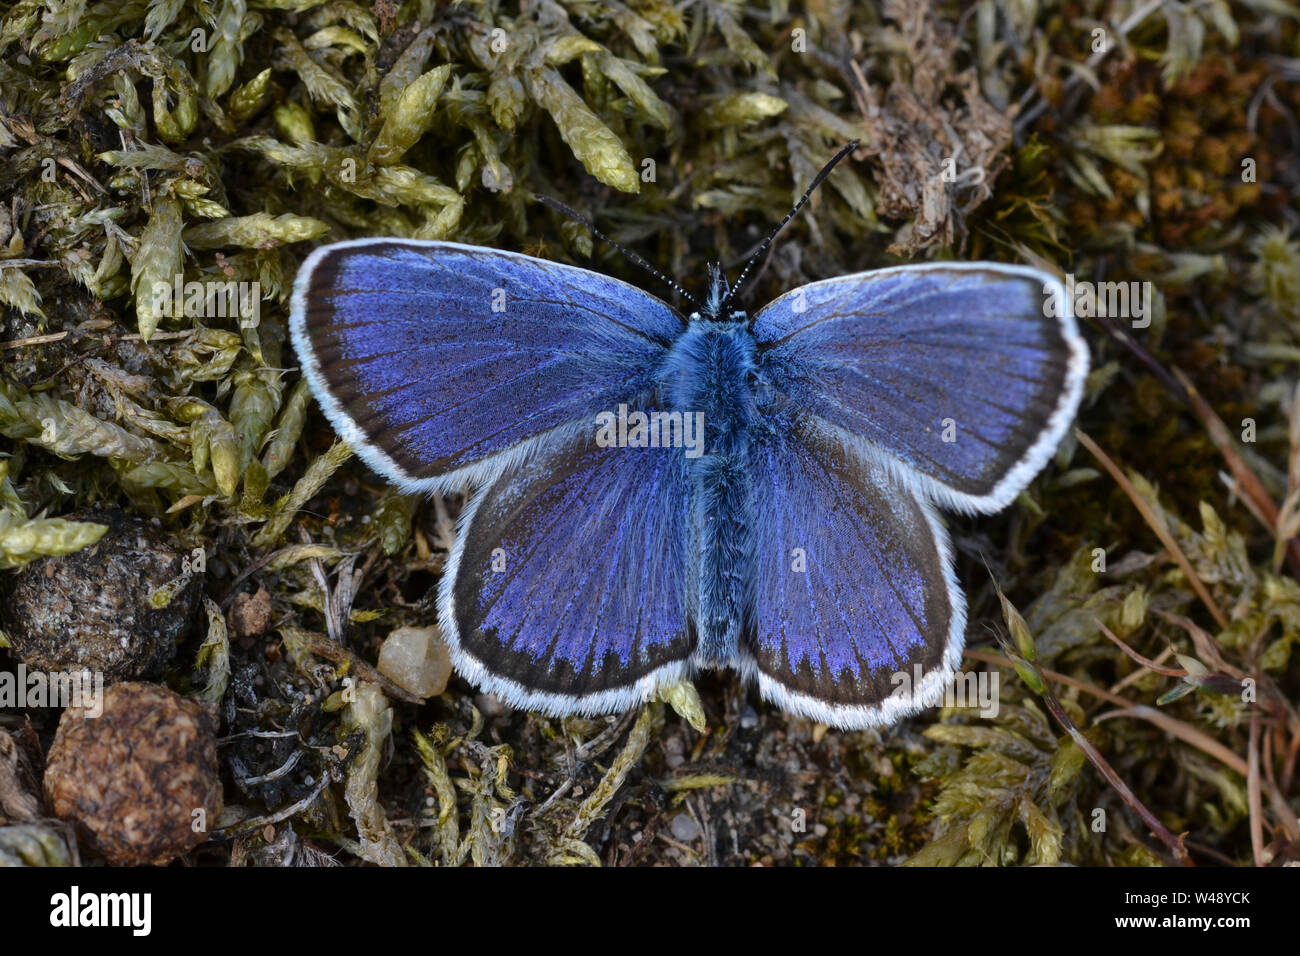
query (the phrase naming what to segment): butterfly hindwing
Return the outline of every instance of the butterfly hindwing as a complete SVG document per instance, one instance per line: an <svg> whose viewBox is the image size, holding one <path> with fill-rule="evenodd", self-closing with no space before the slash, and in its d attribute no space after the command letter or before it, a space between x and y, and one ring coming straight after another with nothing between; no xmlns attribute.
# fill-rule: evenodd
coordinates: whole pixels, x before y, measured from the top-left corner
<svg viewBox="0 0 1300 956"><path fill-rule="evenodd" d="M1006 506L1046 463L1075 415L1088 365L1087 347L1079 336L1061 284L1038 270L992 263L950 263L891 268L812 283L779 297L755 315L752 326L767 381L799 407L841 430L845 441L867 457L883 451L889 463L911 473L903 478L943 505L969 511L992 512Z"/></svg>
<svg viewBox="0 0 1300 956"><path fill-rule="evenodd" d="M638 704L660 685L682 679L695 643L687 612L689 481L682 453L676 449L598 446L587 432L510 467L472 499L462 520L457 543L440 589L440 616L460 673L511 704L552 713L606 713Z"/></svg>
<svg viewBox="0 0 1300 956"><path fill-rule="evenodd" d="M313 390L337 431L367 463L407 491L450 490L491 479L507 461L527 455L529 444L643 391L683 321L669 306L637 288L590 271L507 252L446 242L381 239L337 243L314 251L295 281L291 319L292 338Z"/></svg>
<svg viewBox="0 0 1300 956"><path fill-rule="evenodd" d="M757 435L751 449L755 492L757 593L754 626L740 649L747 668L757 673L761 694L785 709L840 727L884 725L933 702L961 660L966 606L954 574L947 535L930 505L910 492L886 466L846 455L836 436L816 420L785 407ZM919 686L914 683L917 665L924 676Z"/></svg>

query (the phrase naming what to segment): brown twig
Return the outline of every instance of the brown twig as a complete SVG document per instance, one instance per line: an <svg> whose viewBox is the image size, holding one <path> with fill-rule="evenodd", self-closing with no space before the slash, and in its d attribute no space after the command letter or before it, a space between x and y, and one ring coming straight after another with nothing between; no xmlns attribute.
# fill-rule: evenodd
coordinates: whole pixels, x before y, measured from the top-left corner
<svg viewBox="0 0 1300 956"><path fill-rule="evenodd" d="M1293 734L1290 741L1283 763L1282 776L1280 786L1283 792L1289 792L1293 781L1298 757L1300 757L1300 734Z"/></svg>
<svg viewBox="0 0 1300 956"><path fill-rule="evenodd" d="M1244 776L1247 769L1246 762L1232 751L1191 725L1168 714L1131 701L1088 682L1045 668L1037 668L1047 680L1073 687L1116 705L1122 710L1109 712L1107 717L1130 716L1145 720L1154 724L1171 735L1201 750L1221 763ZM970 650L964 653L973 659L1006 666L1013 666L1010 659L1001 655Z"/></svg>
<svg viewBox="0 0 1300 956"><path fill-rule="evenodd" d="M1185 629L1191 638L1198 655L1211 669L1228 675L1239 681L1252 680L1258 689L1261 701L1266 700L1271 708L1282 717L1293 734L1300 734L1300 715L1293 704L1266 674L1253 674L1232 665L1223 658L1214 638L1188 618L1152 607L1151 611L1158 616Z"/></svg>
<svg viewBox="0 0 1300 956"><path fill-rule="evenodd" d="M1115 644L1128 656L1144 668L1164 676L1180 678L1187 676L1187 670L1180 668L1171 668L1162 666L1148 659L1130 647L1110 630L1100 619L1094 619L1102 634Z"/></svg>
<svg viewBox="0 0 1300 956"><path fill-rule="evenodd" d="M1190 866L1194 864L1187 852L1182 836L1176 837L1132 791L1100 752L1074 723L1049 687L1045 683L1039 694L1044 704L1110 786L1130 808L1136 812L1155 836L1162 842L1181 865Z"/></svg>
<svg viewBox="0 0 1300 956"><path fill-rule="evenodd" d="M1100 752L1077 726L1061 705L1043 673L1034 662L1037 655L1034 639L1019 611L1006 599L995 579L994 586L1002 605L1003 615L1011 635L999 633L997 638L1007 656L1006 660L1015 670L1023 682L1041 699L1048 710L1121 799L1145 822L1152 833L1165 844L1178 863L1189 866L1193 865L1183 843L1183 837L1175 837L1132 791Z"/></svg>
<svg viewBox="0 0 1300 956"><path fill-rule="evenodd" d="M1120 680L1110 686L1110 691L1116 694L1130 685L1141 679L1148 673L1145 669L1140 668L1133 671ZM1166 647L1155 660L1156 663L1161 663L1166 659L1175 653L1173 647Z"/></svg>
<svg viewBox="0 0 1300 956"><path fill-rule="evenodd" d="M1249 812L1250 834L1253 858L1256 866L1265 866L1262 815L1262 801L1259 750L1260 738L1260 724L1258 710L1254 710L1251 717L1248 751L1247 792Z"/></svg>
<svg viewBox="0 0 1300 956"><path fill-rule="evenodd" d="M1131 331L1106 316L1092 318L1093 323L1110 334L1144 364L1169 392L1200 420L1208 435L1223 457L1241 495L1241 501L1271 534L1277 535L1279 509L1256 475L1239 452L1229 429L1199 393L1188 377L1175 367L1170 373L1133 335ZM1279 541L1279 554L1284 552L1293 575L1300 579L1300 540L1292 538L1282 549ZM1293 432L1298 415L1292 413ZM1298 443L1293 441L1293 449Z"/></svg>
<svg viewBox="0 0 1300 956"><path fill-rule="evenodd" d="M1158 608L1150 608L1151 612L1161 619L1183 628L1191 639L1198 655L1209 668L1225 673L1240 680L1245 679L1248 675L1242 670L1231 665L1223 658L1213 637L1193 621L1186 617Z"/></svg>
<svg viewBox="0 0 1300 956"><path fill-rule="evenodd" d="M35 345L56 342L66 338L69 333L66 331L62 332L33 336L19 339L0 342L0 349L9 350Z"/></svg>
<svg viewBox="0 0 1300 956"><path fill-rule="evenodd" d="M1094 718L1095 723L1123 717L1142 719L1153 724L1177 738L1195 747L1244 777L1248 772L1248 762L1221 743L1188 724L1164 712L1145 705L1133 705L1129 707L1101 713Z"/></svg>
<svg viewBox="0 0 1300 956"><path fill-rule="evenodd" d="M8 350L61 341L73 333L69 329L60 332L28 337L0 342L0 350ZM156 332L149 337L149 344L161 341L175 340L193 335L196 329ZM119 335L108 333L104 337L109 343L119 341L142 341L143 337L138 333L130 333ZM96 333L86 333L88 338Z"/></svg>
<svg viewBox="0 0 1300 956"><path fill-rule="evenodd" d="M1243 495L1243 499L1248 499L1273 534L1278 537L1282 530L1279 524L1279 508L1255 473L1243 459L1227 426L1203 398L1189 379L1179 368L1175 367L1171 370L1183 388L1189 404L1204 426L1208 435L1220 452ZM1300 542L1295 539L1286 540L1278 538L1278 559L1274 571L1280 570L1280 559L1284 554L1288 556L1293 572L1300 568ZM1292 412L1293 420L1300 413Z"/></svg>
<svg viewBox="0 0 1300 956"><path fill-rule="evenodd" d="M1220 626L1225 628L1229 625L1227 619L1197 574L1184 553L1166 526L1110 457L1098 447L1086 433L1076 427L1074 434L1082 445L1099 461L1134 504L1142 516L1183 571L1193 589Z"/></svg>
<svg viewBox="0 0 1300 956"><path fill-rule="evenodd" d="M1184 844L1185 834L1176 837L1163 824L1136 796L1100 752L1076 726L1063 709L1053 693L1047 691L1042 698L1047 707L1110 785L1131 808L1141 817L1148 827L1166 846L1178 862L1185 866L1194 866Z"/></svg>
<svg viewBox="0 0 1300 956"><path fill-rule="evenodd" d="M1199 750L1244 777L1249 773L1248 763L1230 749L1191 725L1155 708L1138 704L1088 682L1045 668L1038 668L1038 672L1048 680L1074 687L1090 695L1117 705L1120 709L1097 716L1094 721L1124 717L1131 717L1149 722L1170 735ZM1290 811L1284 795L1290 786L1277 786L1268 781L1266 787L1275 814L1291 840L1300 839L1300 827L1294 811ZM971 659L1002 666L1014 667L1010 659L1002 655L968 649L963 653Z"/></svg>

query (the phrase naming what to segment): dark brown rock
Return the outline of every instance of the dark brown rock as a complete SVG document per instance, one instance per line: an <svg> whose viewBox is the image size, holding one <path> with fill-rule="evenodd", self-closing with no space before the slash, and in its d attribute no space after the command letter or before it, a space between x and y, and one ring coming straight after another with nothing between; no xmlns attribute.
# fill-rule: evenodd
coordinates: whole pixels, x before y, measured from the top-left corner
<svg viewBox="0 0 1300 956"><path fill-rule="evenodd" d="M0 608L0 626L10 638L13 652L31 668L47 671L98 671L108 682L158 676L174 654L200 599L202 571L195 569L189 555L153 523L115 512L68 516L109 525L109 531L95 544L67 556L34 561L8 578Z"/></svg>

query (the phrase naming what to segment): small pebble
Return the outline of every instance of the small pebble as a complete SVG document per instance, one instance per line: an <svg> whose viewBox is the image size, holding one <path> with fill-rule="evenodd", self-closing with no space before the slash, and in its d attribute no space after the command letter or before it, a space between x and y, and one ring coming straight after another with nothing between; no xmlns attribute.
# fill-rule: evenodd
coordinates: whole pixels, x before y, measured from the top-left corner
<svg viewBox="0 0 1300 956"><path fill-rule="evenodd" d="M228 622L231 630L237 639L256 637L266 632L272 617L272 608L269 594L265 588L260 587L255 594L240 593L234 600L228 615Z"/></svg>
<svg viewBox="0 0 1300 956"><path fill-rule="evenodd" d="M421 698L428 698L440 694L445 690L451 674L450 654L436 627L417 628L403 627L392 631L382 645L377 666L379 672L410 693Z"/></svg>
<svg viewBox="0 0 1300 956"><path fill-rule="evenodd" d="M493 718L506 713L509 709L507 705L494 696L485 694L479 694L474 699L474 707L486 718Z"/></svg>
<svg viewBox="0 0 1300 956"><path fill-rule="evenodd" d="M669 768L675 768L681 766L685 761L685 744L681 737L674 736L667 739L664 744L665 758L665 762Z"/></svg>
<svg viewBox="0 0 1300 956"><path fill-rule="evenodd" d="M670 829L674 839L684 843L688 843L699 838L702 833L701 826L687 813L680 813L671 820Z"/></svg>

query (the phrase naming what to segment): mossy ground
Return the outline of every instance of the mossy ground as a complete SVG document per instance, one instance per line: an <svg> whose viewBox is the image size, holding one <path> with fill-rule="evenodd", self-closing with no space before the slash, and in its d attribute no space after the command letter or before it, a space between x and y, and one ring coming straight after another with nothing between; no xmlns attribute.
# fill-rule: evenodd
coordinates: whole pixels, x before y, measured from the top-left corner
<svg viewBox="0 0 1300 956"><path fill-rule="evenodd" d="M898 863L1154 863L1176 856L1137 816L1142 805L1201 863L1274 863L1300 859L1297 782L1300 610L1300 518L1300 241L1290 237L1300 223L1300 9L1285 3L922 3L541 0L527 4L317 0L22 0L0 6L0 277L1 568L84 546L96 528L57 517L110 506L158 518L182 544L205 550L207 607L165 681L222 704L228 813L200 862ZM700 680L704 733L662 703L620 720L552 720L494 709L459 680L425 706L383 697L368 668L389 630L426 623L459 501L398 497L340 447L308 395L285 337L288 290L298 264L317 242L371 234L448 238L579 262L652 288L628 261L531 199L537 192L565 200L688 287L703 282L705 261L740 262L838 146L855 137L864 143L779 241L752 295L758 302L805 281L908 260L989 258L1043 265L1091 281L1151 281L1157 297L1149 328L1087 327L1094 362L1078 426L1048 470L1002 516L950 520L970 601L970 668L997 671L1003 707L991 721L965 709L939 710L881 732L831 732L769 709L726 674ZM166 316L149 293L175 276L260 282L260 321ZM264 589L270 613L234 634L226 618L237 597ZM1126 803L1085 751L1133 791ZM47 744L54 714L26 714Z"/></svg>

